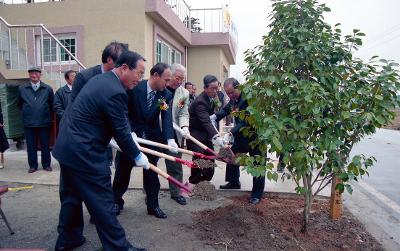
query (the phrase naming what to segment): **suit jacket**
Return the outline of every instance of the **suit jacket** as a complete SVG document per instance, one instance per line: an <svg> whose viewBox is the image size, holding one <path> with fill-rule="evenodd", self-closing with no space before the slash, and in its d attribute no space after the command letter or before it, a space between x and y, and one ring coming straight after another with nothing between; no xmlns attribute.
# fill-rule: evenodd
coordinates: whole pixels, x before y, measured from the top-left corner
<svg viewBox="0 0 400 251"><path fill-rule="evenodd" d="M241 94L238 100L230 100L229 103L218 112L214 114L217 116L217 121L218 121L229 115L232 111L237 109L238 111L242 111L247 109L248 105L247 101L243 98L242 94ZM235 117L235 126L231 129L231 133L236 137L239 133L241 128L248 126L248 123L244 120L241 119L237 117Z"/></svg>
<svg viewBox="0 0 400 251"><path fill-rule="evenodd" d="M58 89L55 94L54 99L54 107L53 105L54 110L56 113L58 121L60 121L68 105L70 104L71 100L71 92L70 88L66 85Z"/></svg>
<svg viewBox="0 0 400 251"><path fill-rule="evenodd" d="M185 126L189 127L189 113L188 109L190 101L189 98L189 93L186 89L181 86L175 90L175 92L172 104L172 113L173 123L177 124L181 128ZM179 133L175 132L177 137L178 144L182 143L182 135Z"/></svg>
<svg viewBox="0 0 400 251"><path fill-rule="evenodd" d="M72 90L71 97L71 101L74 101L77 96L81 90L90 79L95 76L102 73L101 66L102 65L98 65L90 68L88 68L78 73L77 74L75 78Z"/></svg>
<svg viewBox="0 0 400 251"><path fill-rule="evenodd" d="M131 90L127 91L129 99L128 108L129 106L129 118L132 129L139 137L146 137L146 139L162 143L165 143L167 139L174 139L171 104L172 100L172 95L170 91L166 89L163 91L157 91L154 100L153 104L148 113L147 108L147 80L142 80L136 87ZM165 99L165 101L170 107L165 111L160 109L159 102L160 99ZM160 122L160 116L161 118L161 125Z"/></svg>
<svg viewBox="0 0 400 251"><path fill-rule="evenodd" d="M91 174L110 175L110 169L108 164L107 149L110 140L113 136L123 152L127 153L129 160L133 162L135 157L140 153L130 134L130 128L128 119L127 94L120 81L116 75L112 72L108 72L94 77L88 81L85 87L66 111L60 124L60 132L53 151L54 157L62 164L81 172L86 172Z"/></svg>
<svg viewBox="0 0 400 251"><path fill-rule="evenodd" d="M211 141L212 137L218 133L212 124L209 117L214 113L214 104L210 100L210 99L204 91L191 103L189 110L190 118L190 124L189 128L191 135L200 141Z"/></svg>
<svg viewBox="0 0 400 251"><path fill-rule="evenodd" d="M22 113L23 123L24 127L49 127L51 126L53 107L53 102L54 96L53 89L48 85L40 81L40 86L38 90L34 91L30 83L19 86L18 91L18 106L22 109Z"/></svg>

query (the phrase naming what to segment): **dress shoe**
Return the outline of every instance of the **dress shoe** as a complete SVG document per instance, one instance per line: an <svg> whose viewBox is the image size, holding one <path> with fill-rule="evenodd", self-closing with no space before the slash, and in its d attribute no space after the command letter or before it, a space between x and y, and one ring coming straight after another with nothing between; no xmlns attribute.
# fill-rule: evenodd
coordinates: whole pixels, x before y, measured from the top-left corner
<svg viewBox="0 0 400 251"><path fill-rule="evenodd" d="M85 237L82 237L81 241L78 242L74 244L62 246L63 247L57 247L56 245L55 250L56 251L67 251L72 250L83 245L86 241Z"/></svg>
<svg viewBox="0 0 400 251"><path fill-rule="evenodd" d="M49 166L47 167L42 168L46 171L51 172L52 170L53 169Z"/></svg>
<svg viewBox="0 0 400 251"><path fill-rule="evenodd" d="M254 205L258 204L261 200L262 199L256 198L251 198L249 201L249 203Z"/></svg>
<svg viewBox="0 0 400 251"><path fill-rule="evenodd" d="M30 168L28 171L28 173L34 173L35 172L39 170L36 168Z"/></svg>
<svg viewBox="0 0 400 251"><path fill-rule="evenodd" d="M182 205L186 205L187 204L186 200L183 196L179 195L180 196L171 196L171 199L175 200L178 204Z"/></svg>
<svg viewBox="0 0 400 251"><path fill-rule="evenodd" d="M220 189L241 189L241 184L239 183L234 183L228 182L228 183L224 185L220 185Z"/></svg>
<svg viewBox="0 0 400 251"><path fill-rule="evenodd" d="M167 218L167 215L158 207L154 209L147 208L149 209L147 209L148 215L153 215L158 218L163 219Z"/></svg>

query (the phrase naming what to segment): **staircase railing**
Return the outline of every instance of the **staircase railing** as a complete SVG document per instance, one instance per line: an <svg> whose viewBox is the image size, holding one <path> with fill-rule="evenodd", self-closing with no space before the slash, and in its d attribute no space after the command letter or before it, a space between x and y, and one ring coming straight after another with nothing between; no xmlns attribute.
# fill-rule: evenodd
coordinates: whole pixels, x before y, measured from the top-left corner
<svg viewBox="0 0 400 251"><path fill-rule="evenodd" d="M77 55L76 44L76 38L74 45L61 42L44 24L24 24L12 25L7 22L4 18L0 16L0 57L9 70L27 70L29 67L36 66L41 68L46 77L56 82L61 86L64 81L63 73L69 70L79 71L86 68L75 55Z"/></svg>

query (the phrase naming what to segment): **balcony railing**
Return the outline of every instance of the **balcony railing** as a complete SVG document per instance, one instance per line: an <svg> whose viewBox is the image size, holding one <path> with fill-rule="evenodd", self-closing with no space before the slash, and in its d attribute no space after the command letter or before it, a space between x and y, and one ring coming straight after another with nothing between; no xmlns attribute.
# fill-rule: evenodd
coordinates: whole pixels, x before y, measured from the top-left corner
<svg viewBox="0 0 400 251"><path fill-rule="evenodd" d="M54 81L61 86L63 82L63 73L69 70L79 71L86 68L76 57L76 51L73 53L69 50L72 46L62 42L50 32L48 28L42 24L31 24L11 25L0 16L0 59L5 65L8 70L26 70L33 66L37 66L41 68L46 77Z"/></svg>

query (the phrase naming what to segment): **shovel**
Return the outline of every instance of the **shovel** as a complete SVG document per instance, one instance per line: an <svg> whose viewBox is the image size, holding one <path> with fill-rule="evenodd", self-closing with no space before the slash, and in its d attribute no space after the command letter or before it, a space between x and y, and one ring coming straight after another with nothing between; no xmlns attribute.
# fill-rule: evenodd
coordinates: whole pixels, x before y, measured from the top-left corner
<svg viewBox="0 0 400 251"><path fill-rule="evenodd" d="M166 179L170 182L174 184L181 189L182 189L183 194L188 193L186 194L190 194L192 191L192 185L187 182L184 184L172 177L162 170L155 166L151 164L149 164L150 166L150 170L154 171L156 173ZM117 144L113 138L110 142L110 146L122 152L118 145Z"/></svg>
<svg viewBox="0 0 400 251"><path fill-rule="evenodd" d="M199 146L204 150L214 155L215 156L208 156L210 157L224 162L230 164L234 162L233 159L234 158L224 158L222 157L217 153L216 152L205 145L192 136L190 135L188 135L188 139ZM176 131L182 134L183 132L181 128L177 125L174 122L173 126ZM232 152L231 153L233 157L234 155L230 148L226 148L228 149Z"/></svg>
<svg viewBox="0 0 400 251"><path fill-rule="evenodd" d="M134 139L139 143L149 145L165 149L170 150L177 149L168 145L156 142L141 138L138 137ZM207 159L211 160L216 158L216 156L211 156L196 152L180 148L177 148L178 152L179 152L193 156L199 158L203 159Z"/></svg>
<svg viewBox="0 0 400 251"><path fill-rule="evenodd" d="M197 164L192 161L185 160L180 158L168 155L154 150L142 147L138 145L139 150L146 153L162 158L175 162L185 165L191 168L198 168ZM114 148L122 152L122 151L119 147L114 139L112 138L109 144Z"/></svg>

